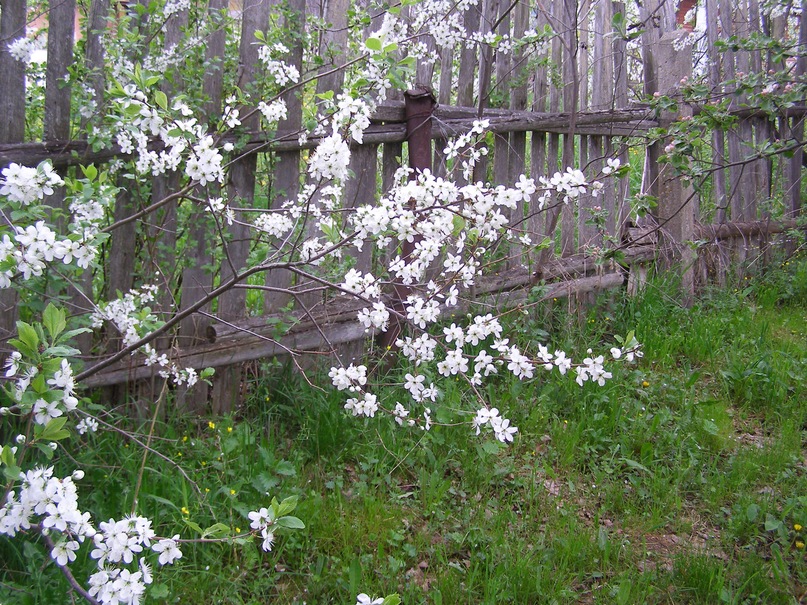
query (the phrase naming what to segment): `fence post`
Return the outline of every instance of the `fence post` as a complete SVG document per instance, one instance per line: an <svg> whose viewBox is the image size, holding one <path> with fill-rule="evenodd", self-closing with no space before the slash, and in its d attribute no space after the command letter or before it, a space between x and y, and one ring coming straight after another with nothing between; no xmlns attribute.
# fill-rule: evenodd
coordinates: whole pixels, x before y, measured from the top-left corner
<svg viewBox="0 0 807 605"><path fill-rule="evenodd" d="M436 103L432 90L424 85L415 89L407 90L404 94L405 104L406 136L408 144L409 160L410 165L415 171L411 178L416 178L417 173L427 169L431 170L432 157L431 148L431 119ZM393 346L403 330L399 317L393 316L388 330L383 334L381 343L384 349ZM404 302L409 295L410 289L397 281L394 285L394 293L391 306L394 311L400 314L404 314ZM409 260L415 248L415 241L410 242L405 240L402 244L401 256L405 263Z"/></svg>
<svg viewBox="0 0 807 605"><path fill-rule="evenodd" d="M689 244L694 238L695 205L691 202L694 198L692 187L675 174L671 164L657 164L663 152L664 142L656 142L648 148L648 163L656 166L655 175L651 187L658 200L656 216L660 229L662 246L673 250L666 267L673 268L673 263L679 264L681 275L681 291L683 303L688 306L692 304L694 297L694 263L696 256ZM691 75L692 67L692 57L690 47L676 49L674 43L678 37L687 34L682 30L665 33L649 50L656 68L656 89L663 94L674 94L680 85L682 79ZM680 118L692 115L692 109L680 104L678 113L664 112L659 116L659 125L664 129Z"/></svg>

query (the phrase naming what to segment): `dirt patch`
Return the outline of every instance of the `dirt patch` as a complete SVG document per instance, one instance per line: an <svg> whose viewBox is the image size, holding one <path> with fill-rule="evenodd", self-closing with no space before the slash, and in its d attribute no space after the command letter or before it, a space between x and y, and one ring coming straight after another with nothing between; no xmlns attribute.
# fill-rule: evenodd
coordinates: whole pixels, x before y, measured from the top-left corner
<svg viewBox="0 0 807 605"><path fill-rule="evenodd" d="M641 572L659 569L668 571L672 571L674 559L677 555L687 553L698 553L726 561L730 558L720 547L720 535L718 529L699 521L693 521L691 530L688 535L684 535L673 533L651 532L635 536L645 547L644 557L638 561L637 566Z"/></svg>

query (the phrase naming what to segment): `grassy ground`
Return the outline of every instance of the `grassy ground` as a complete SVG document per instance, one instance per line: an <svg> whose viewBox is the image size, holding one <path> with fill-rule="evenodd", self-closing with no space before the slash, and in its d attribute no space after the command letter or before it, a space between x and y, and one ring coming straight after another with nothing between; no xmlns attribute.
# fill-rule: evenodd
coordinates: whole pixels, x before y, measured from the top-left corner
<svg viewBox="0 0 807 605"><path fill-rule="evenodd" d="M428 434L397 430L385 419L357 421L341 411L342 396L313 389L284 369L262 367L250 384L250 399L237 418L196 419L172 418L159 428L158 448L187 467L203 498L171 468L152 456L148 461L138 510L156 519L163 534L193 534L183 523L189 519L204 527L220 520L238 531L248 527L246 511L265 504L264 494L300 497L296 513L308 529L279 537L276 549L268 555L249 545L188 545L174 570L162 569L151 602L250 603L352 603L359 592L381 595L398 592L405 603L791 603L803 601L807 588L805 549L807 518L805 435L807 428L807 262L793 262L780 270L747 281L742 290L706 293L691 311L679 308L665 283L652 282L642 296L630 300L602 301L582 317L551 304L517 320L525 344L546 339L573 352L635 329L646 355L636 366L616 366L614 379L603 388L542 376L528 384L501 377L490 389L490 398L521 430L512 447L482 440L464 429L437 428ZM129 510L143 451L112 435L98 435L79 449L78 462L88 473L79 488L101 519ZM64 603L65 585L41 551L14 543L0 544L7 568L0 578L0 602ZM460 384L447 400L462 394Z"/></svg>

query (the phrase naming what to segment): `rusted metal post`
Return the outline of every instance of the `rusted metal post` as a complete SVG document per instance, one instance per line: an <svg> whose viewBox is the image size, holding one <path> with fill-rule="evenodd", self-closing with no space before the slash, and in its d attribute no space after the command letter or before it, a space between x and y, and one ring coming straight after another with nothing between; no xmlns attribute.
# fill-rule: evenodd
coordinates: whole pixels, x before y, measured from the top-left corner
<svg viewBox="0 0 807 605"><path fill-rule="evenodd" d="M415 170L409 179L416 179L418 173L432 169L431 128L431 118L437 103L433 92L430 87L421 86L404 92L405 103L406 137L409 155L409 166ZM389 329L382 336L382 346L386 350L392 347L402 332L401 315L405 315L404 304L410 293L410 288L397 281L394 285L394 297L390 307L399 315L393 315ZM402 242L401 256L405 262L409 262L418 240ZM414 210L416 200L410 200L410 208Z"/></svg>
<svg viewBox="0 0 807 605"><path fill-rule="evenodd" d="M421 86L404 92L405 103L406 139L408 143L410 167L416 171L431 170L431 118L436 105L436 99L430 87Z"/></svg>

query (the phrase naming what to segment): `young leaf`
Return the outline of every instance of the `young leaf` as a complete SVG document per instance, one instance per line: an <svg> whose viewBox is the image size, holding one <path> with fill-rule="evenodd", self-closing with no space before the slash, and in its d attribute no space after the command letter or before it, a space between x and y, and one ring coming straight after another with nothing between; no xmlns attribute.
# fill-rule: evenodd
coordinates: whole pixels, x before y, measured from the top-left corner
<svg viewBox="0 0 807 605"><path fill-rule="evenodd" d="M275 523L279 526L291 529L304 529L305 525L303 521L296 517L292 516L284 516L277 519Z"/></svg>
<svg viewBox="0 0 807 605"><path fill-rule="evenodd" d="M183 519L184 523L191 529L195 532L201 535L204 535L204 531L198 524L194 522L189 519Z"/></svg>
<svg viewBox="0 0 807 605"><path fill-rule="evenodd" d="M219 537L229 535L231 531L229 526L222 523L216 523L203 530L201 538L212 537Z"/></svg>
<svg viewBox="0 0 807 605"><path fill-rule="evenodd" d="M365 41L365 45L370 51L378 52L382 51L382 43L380 39L376 37L371 36Z"/></svg>
<svg viewBox="0 0 807 605"><path fill-rule="evenodd" d="M158 90L154 94L155 103L164 110L167 110L167 95L163 92Z"/></svg>
<svg viewBox="0 0 807 605"><path fill-rule="evenodd" d="M98 174L98 169L93 165L91 164L87 166L79 165L85 177L90 181L94 181Z"/></svg>
<svg viewBox="0 0 807 605"><path fill-rule="evenodd" d="M293 512L297 505L298 500L297 496L290 496L292 497L285 498L278 506L276 510L276 515L278 518L286 515L289 513Z"/></svg>
<svg viewBox="0 0 807 605"><path fill-rule="evenodd" d="M63 416L62 417L52 418L47 424L39 436L40 439L48 441L57 441L69 437L70 435L69 431L63 429L63 428L67 421L67 417Z"/></svg>
<svg viewBox="0 0 807 605"><path fill-rule="evenodd" d="M16 325L17 325L19 340L27 346L31 351L38 352L39 339L35 329L30 325L19 320Z"/></svg>
<svg viewBox="0 0 807 605"><path fill-rule="evenodd" d="M66 315L63 310L50 303L43 312L43 323L50 336L52 341L55 341L58 336L63 332L66 327Z"/></svg>

